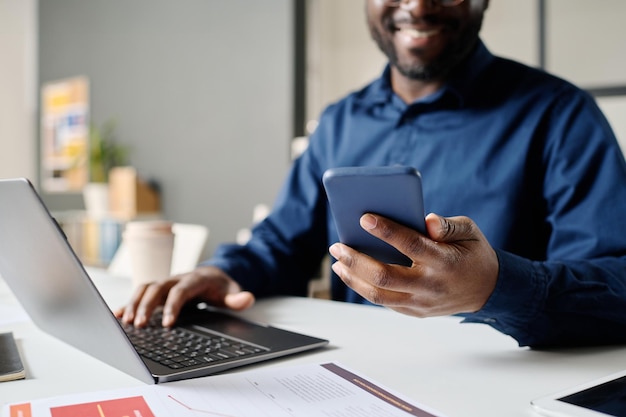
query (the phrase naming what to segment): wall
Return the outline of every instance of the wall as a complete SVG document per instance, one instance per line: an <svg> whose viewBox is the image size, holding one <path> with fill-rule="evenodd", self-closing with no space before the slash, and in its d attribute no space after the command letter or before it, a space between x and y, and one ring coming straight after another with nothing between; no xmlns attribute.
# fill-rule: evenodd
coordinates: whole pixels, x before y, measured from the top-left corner
<svg viewBox="0 0 626 417"><path fill-rule="evenodd" d="M37 99L36 76L37 43L36 34L36 20L37 0L0 0L0 71L0 130L0 178L5 178L21 176L35 179L36 173L36 150L34 138L36 127Z"/></svg>
<svg viewBox="0 0 626 417"><path fill-rule="evenodd" d="M317 119L321 111L327 104L340 98L348 92L361 87L378 75L383 70L386 60L371 39L366 24L364 0L309 0L307 5L309 18L308 24L307 103L307 119Z"/></svg>
<svg viewBox="0 0 626 417"><path fill-rule="evenodd" d="M39 58L40 83L84 74L90 78L92 120L99 124L110 118L117 120L119 140L131 146L131 162L144 178L156 180L162 187L164 216L174 221L206 224L210 229L209 253L221 241L234 241L237 230L250 224L254 205L258 203L272 204L289 163L289 142L291 138L292 78L292 3L287 0L266 0L259 2L244 0L215 1L123 0L45 0L40 3L39 16L40 43ZM53 210L82 206L81 195L48 195L44 199Z"/></svg>
<svg viewBox="0 0 626 417"><path fill-rule="evenodd" d="M582 0L547 0L546 12L548 21L547 40L547 68L551 71L584 86L592 87L617 84L626 85L626 56L623 52L626 38L626 28L623 22L626 11L626 3L622 0L597 0L593 2Z"/></svg>
<svg viewBox="0 0 626 417"><path fill-rule="evenodd" d="M626 56L623 52L626 39L626 27L623 23L623 19L626 14L626 3L622 0L602 0L598 2L590 2L583 0L548 0L546 10L548 20L547 43L547 69L581 86L590 88L620 86L622 91L626 91ZM615 131L623 151L626 153L626 96L599 97L597 101Z"/></svg>

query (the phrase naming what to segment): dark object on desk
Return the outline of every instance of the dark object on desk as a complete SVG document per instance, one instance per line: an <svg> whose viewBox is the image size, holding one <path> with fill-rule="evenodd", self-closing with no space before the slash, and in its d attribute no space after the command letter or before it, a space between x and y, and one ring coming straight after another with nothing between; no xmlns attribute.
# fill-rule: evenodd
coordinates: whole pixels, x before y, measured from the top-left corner
<svg viewBox="0 0 626 417"><path fill-rule="evenodd" d="M12 332L0 333L0 382L15 380L25 378L25 372Z"/></svg>
<svg viewBox="0 0 626 417"><path fill-rule="evenodd" d="M193 320L183 323L155 339L150 337L136 338L139 345L134 346L123 328L114 316L30 182L25 179L0 179L0 273L33 322L44 331L96 358L147 383L164 382L208 375L245 365L264 361L325 346L329 341L257 323L247 321L233 314L213 313L202 306L194 306ZM217 352L208 346L191 358L177 356L170 350L148 348L145 343L152 340L165 347L165 343L178 344L180 354L189 350L181 341L191 335L195 341L208 339L224 348Z"/></svg>

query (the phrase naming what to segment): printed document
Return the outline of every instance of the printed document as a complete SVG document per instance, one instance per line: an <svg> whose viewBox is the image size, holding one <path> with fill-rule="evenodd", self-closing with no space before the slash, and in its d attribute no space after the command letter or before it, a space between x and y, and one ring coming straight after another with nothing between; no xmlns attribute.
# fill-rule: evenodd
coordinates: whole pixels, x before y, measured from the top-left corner
<svg viewBox="0 0 626 417"><path fill-rule="evenodd" d="M3 410L3 417L71 417L82 416L105 417L334 417L444 417L440 413L407 399L337 363L325 363L281 368L269 368L207 377L156 385L147 385L111 391L105 391L35 400L27 403L7 405Z"/></svg>

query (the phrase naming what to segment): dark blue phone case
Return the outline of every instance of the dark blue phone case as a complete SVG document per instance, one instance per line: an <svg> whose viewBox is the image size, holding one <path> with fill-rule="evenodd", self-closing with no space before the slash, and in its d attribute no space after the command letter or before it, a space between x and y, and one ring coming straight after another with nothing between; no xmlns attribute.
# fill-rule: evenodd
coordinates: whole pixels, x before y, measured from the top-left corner
<svg viewBox="0 0 626 417"><path fill-rule="evenodd" d="M378 166L374 167L345 167L328 169L323 176L323 182L340 241L382 262L405 265L410 265L411 261L396 249L362 229L359 222L360 217L367 212L379 214L420 232L425 233L424 210L421 175L415 168L403 166Z"/></svg>

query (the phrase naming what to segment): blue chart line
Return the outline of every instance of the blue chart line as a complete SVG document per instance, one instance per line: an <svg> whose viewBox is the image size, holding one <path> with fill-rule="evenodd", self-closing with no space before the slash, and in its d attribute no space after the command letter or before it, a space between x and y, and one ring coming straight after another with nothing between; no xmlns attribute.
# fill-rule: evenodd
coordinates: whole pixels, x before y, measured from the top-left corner
<svg viewBox="0 0 626 417"><path fill-rule="evenodd" d="M220 413L210 411L206 410L195 409L187 405L170 395L168 395L168 399L169 398L181 406L190 411L202 414L214 416L219 417L236 417L236 416Z"/></svg>

